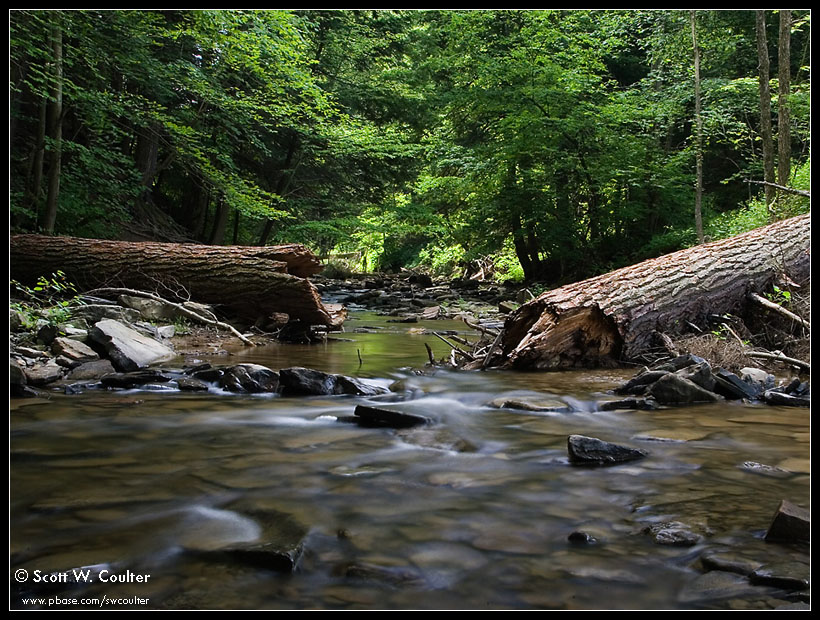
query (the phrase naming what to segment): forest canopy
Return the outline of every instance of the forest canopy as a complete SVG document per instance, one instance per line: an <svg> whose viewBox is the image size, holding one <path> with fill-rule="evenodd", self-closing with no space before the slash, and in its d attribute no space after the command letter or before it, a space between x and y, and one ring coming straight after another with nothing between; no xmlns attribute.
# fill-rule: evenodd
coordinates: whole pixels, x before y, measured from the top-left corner
<svg viewBox="0 0 820 620"><path fill-rule="evenodd" d="M809 210L809 199L772 186L810 190L810 12L737 10L304 10L10 10L10 230L98 238L254 245L297 241L351 269L371 271L418 267L445 276L457 276L472 259L490 261L497 278L565 283L710 239L721 238ZM702 232L696 225L696 206L702 217Z"/></svg>

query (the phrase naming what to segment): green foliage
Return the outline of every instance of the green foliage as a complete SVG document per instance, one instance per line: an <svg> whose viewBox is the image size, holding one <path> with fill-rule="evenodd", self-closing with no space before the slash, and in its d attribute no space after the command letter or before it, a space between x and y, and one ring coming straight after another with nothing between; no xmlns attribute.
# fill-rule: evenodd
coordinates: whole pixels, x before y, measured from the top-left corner
<svg viewBox="0 0 820 620"><path fill-rule="evenodd" d="M133 225L160 232L174 225L179 234L209 242L303 242L321 254L348 254L347 267L368 271L418 266L443 275L456 275L468 260L491 256L500 279L562 283L694 244L693 53L688 11L670 10L122 10L10 11L10 215L13 229L36 230L46 193L47 155L58 146L48 135L41 140L43 112L57 81L50 38L56 28L63 34L63 156L56 233L111 238ZM754 11L696 11L703 85L705 225L709 238L719 238L809 210L809 199L783 195L767 210L746 180L762 178ZM794 10L791 108L795 187L810 189L810 12ZM770 29L770 54L776 58L776 29Z"/></svg>
<svg viewBox="0 0 820 620"><path fill-rule="evenodd" d="M29 329L36 327L39 322L44 320L51 325L58 325L65 322L71 318L72 306L81 303L77 294L76 286L68 280L61 270L48 276L41 276L34 286L26 286L15 280L11 280L12 298L19 296L20 300L11 302L9 307L21 313L24 326Z"/></svg>

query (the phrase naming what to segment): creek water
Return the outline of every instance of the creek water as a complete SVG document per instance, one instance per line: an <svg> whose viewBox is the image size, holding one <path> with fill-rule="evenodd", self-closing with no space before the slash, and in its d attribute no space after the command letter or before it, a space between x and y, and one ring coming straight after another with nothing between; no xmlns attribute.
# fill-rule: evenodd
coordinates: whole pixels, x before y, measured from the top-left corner
<svg viewBox="0 0 820 620"><path fill-rule="evenodd" d="M704 591L693 586L703 571L697 559L706 552L740 554L761 564L808 563L807 548L763 542L763 536L782 498L809 508L809 411L732 402L654 411L598 411L595 404L633 373L627 370L544 373L412 371L426 362L425 341L442 357L446 346L418 328L465 330L462 323L393 324L373 314L355 312L340 340L309 346L287 345L232 349L230 357L189 356L175 363L260 363L274 369L297 365L350 375L385 387L401 380L401 390L386 397L287 397L211 393L193 394L163 388L122 391L93 391L10 402L10 542L12 576L12 608L41 608L94 597L139 609L601 609L772 608L784 603L779 590L737 582L730 587ZM578 467L568 463L566 445L569 434L582 434L647 450L647 458L611 467ZM299 540L301 553L295 572L287 575L213 550L263 541L268 537ZM428 416L435 424L416 430L366 429L337 421L363 402ZM692 546L662 545L644 530L665 522L682 522L701 538ZM493 408L486 404L501 397L555 401L572 409L569 414ZM102 574L145 576L143 581L100 582ZM85 566L95 582L58 577ZM576 530L595 537L594 544L572 543L567 537Z"/></svg>

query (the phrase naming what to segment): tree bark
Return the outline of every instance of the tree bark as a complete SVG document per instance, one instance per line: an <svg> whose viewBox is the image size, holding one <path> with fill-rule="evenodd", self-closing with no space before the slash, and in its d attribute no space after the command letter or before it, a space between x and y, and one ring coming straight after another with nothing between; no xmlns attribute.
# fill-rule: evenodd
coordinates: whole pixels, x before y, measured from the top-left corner
<svg viewBox="0 0 820 620"><path fill-rule="evenodd" d="M210 246L204 245L109 241L34 235L17 235L10 238L10 270L12 277L26 284L35 282L38 277L62 270L68 279L83 290L100 287L124 287L160 292L165 298L177 291L177 298L218 305L230 314L253 319L276 312L288 314L291 319L314 325L339 326L344 318L322 304L318 291L306 278L322 269L318 259L305 247L297 244L264 247L248 246Z"/></svg>
<svg viewBox="0 0 820 620"><path fill-rule="evenodd" d="M778 79L779 83L778 106L778 184L788 187L790 176L791 145L790 130L790 107L788 99L790 92L790 46L791 10L780 10L778 57Z"/></svg>
<svg viewBox="0 0 820 620"><path fill-rule="evenodd" d="M711 314L736 313L745 306L749 293L762 291L778 274L786 273L795 281L805 280L810 272L810 214L772 224L736 237L697 246L549 291L522 306L507 319L493 364L522 369L555 369L577 367L610 366L619 362L634 360L651 345L658 333L673 332L686 322L697 323Z"/></svg>
<svg viewBox="0 0 820 620"><path fill-rule="evenodd" d="M768 183L775 183L774 145L773 140L771 110L771 95L769 83L770 77L770 64L766 32L766 10L756 10L756 24L759 76L759 99L760 121L760 132L762 147L764 174L764 181ZM774 188L766 185L765 194L767 208L773 203L775 196Z"/></svg>

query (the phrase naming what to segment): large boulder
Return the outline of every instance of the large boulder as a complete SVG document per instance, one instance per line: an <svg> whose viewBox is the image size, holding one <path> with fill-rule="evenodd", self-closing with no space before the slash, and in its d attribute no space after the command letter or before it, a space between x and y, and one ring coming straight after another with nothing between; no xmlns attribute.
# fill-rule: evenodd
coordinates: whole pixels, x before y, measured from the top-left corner
<svg viewBox="0 0 820 620"><path fill-rule="evenodd" d="M665 405L679 405L714 402L722 400L721 396L705 389L686 378L676 374L666 374L652 384L647 392L659 403Z"/></svg>
<svg viewBox="0 0 820 620"><path fill-rule="evenodd" d="M152 364L171 359L176 355L170 348L132 329L117 321L109 319L105 319L96 323L89 331L89 338L97 347L103 351L117 369L124 372L134 371Z"/></svg>

